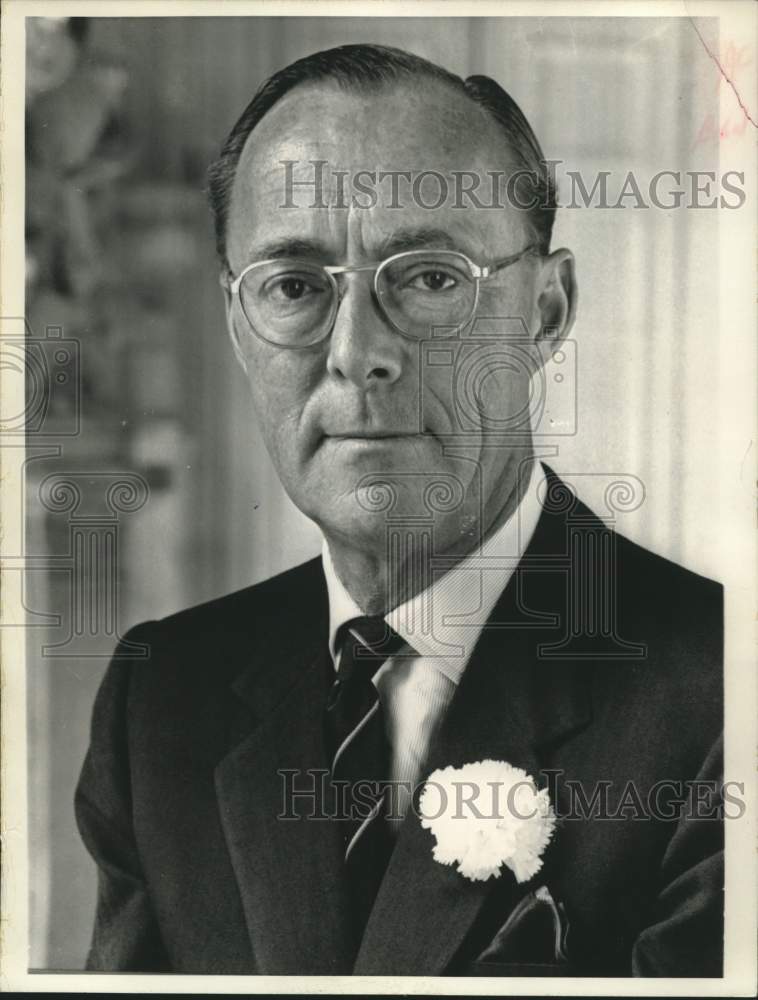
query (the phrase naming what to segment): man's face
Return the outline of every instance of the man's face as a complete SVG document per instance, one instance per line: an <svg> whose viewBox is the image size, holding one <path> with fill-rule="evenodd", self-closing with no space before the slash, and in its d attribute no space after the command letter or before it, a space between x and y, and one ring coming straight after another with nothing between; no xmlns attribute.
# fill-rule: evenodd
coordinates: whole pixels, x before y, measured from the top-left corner
<svg viewBox="0 0 758 1000"><path fill-rule="evenodd" d="M235 298L228 298L229 321L238 354L245 366L266 444L288 494L330 537L378 552L384 544L387 516L409 520L433 516L437 551L467 546L496 519L513 490L519 462L530 453L528 422L530 375L543 361L539 334L545 323L564 331L571 316L571 257L564 251L545 259L531 254L481 284L477 316L485 319L486 332L511 331L520 320L525 332L516 348L506 340L476 337L468 343L439 343L442 354L396 332L374 300L370 271L338 276L341 299L331 336L318 345L296 350L277 347L254 336ZM235 277L249 264L292 246L292 255L327 265L373 265L400 249L456 249L480 265L489 265L518 252L534 240L526 214L512 204L502 208L456 207L452 194L439 209L430 209L440 188L433 182L414 200L410 184L402 182L394 196L389 182L376 185L377 204L369 209L351 206L351 179L361 171L437 171L455 185L454 171L475 171L481 178L480 201L487 205L488 171L509 170L509 149L490 118L467 98L437 84L422 82L368 94L348 93L332 85L307 85L290 92L267 114L248 139L239 163L231 198L227 236L229 262ZM325 184L322 207L314 207L314 188L295 187L287 198L284 161L295 161L294 180L314 180L313 161L326 161L325 178L347 170L342 200L335 184ZM478 349L481 363L471 357L472 380L454 378L463 361ZM377 483L383 484L396 497L389 512ZM486 415L478 426L472 410Z"/></svg>

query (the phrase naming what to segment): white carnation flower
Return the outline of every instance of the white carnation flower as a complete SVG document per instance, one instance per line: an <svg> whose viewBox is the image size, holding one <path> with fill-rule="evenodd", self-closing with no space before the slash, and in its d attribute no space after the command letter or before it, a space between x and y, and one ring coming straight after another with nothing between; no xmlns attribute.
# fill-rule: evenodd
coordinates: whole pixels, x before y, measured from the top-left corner
<svg viewBox="0 0 758 1000"><path fill-rule="evenodd" d="M436 841L433 854L435 860L446 865L457 864L457 870L467 878L478 881L500 876L503 863L511 869L518 883L531 879L542 867L541 856L552 836L555 825L555 816L546 790L538 790L532 777L523 770L503 761L485 760L455 768L451 766L436 770L427 780L419 801L422 826L432 832Z"/></svg>

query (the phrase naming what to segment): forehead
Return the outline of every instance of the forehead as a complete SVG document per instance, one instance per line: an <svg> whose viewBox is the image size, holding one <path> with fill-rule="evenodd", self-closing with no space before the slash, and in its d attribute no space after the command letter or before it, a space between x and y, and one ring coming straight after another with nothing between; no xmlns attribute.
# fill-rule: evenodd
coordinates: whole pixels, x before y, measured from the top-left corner
<svg viewBox="0 0 758 1000"><path fill-rule="evenodd" d="M398 229L448 231L460 249L483 253L491 242L516 246L526 222L514 207L478 208L472 199L455 195L459 188L475 186L480 201L490 206L493 199L493 172L507 173L514 168L507 140L499 126L479 105L443 82L412 80L368 92L346 91L331 83L306 84L292 90L267 113L248 138L238 164L231 195L227 236L230 260L243 264L251 258L250 247L295 237L334 245L334 252L349 251L351 241L367 252ZM366 207L370 199L365 193L359 195L360 208L348 207L357 185L373 187L376 204ZM434 207L444 184L449 195L442 206ZM317 175L324 183L317 193ZM320 193L322 204L314 207Z"/></svg>

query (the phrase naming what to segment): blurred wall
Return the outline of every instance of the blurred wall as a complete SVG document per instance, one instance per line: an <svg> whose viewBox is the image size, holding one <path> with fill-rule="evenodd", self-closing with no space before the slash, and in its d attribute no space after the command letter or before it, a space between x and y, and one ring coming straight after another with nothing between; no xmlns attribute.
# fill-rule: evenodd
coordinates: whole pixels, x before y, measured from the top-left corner
<svg viewBox="0 0 758 1000"><path fill-rule="evenodd" d="M211 221L203 200L204 170L261 80L308 51L367 39L410 49L461 74L488 73L510 90L535 128L547 156L589 177L611 170L616 192L628 169L647 179L659 170L718 170L717 148L697 137L718 99L716 73L688 20L505 18L464 19L230 18L90 18L80 55L82 71L106 81L113 121L102 128L111 173L103 167L85 197L68 191L66 215L56 215L70 273L64 282L45 256L53 214L38 198L29 246L36 255L27 311L35 331L61 324L80 344L83 385L81 431L59 457L29 457L28 543L35 552L66 554L72 519L39 503L42 484L53 474L78 470L86 487L97 487L95 471L136 472L148 489L147 502L119 516L115 575L120 633L130 625L256 582L317 552L318 535L285 498L266 456L226 336L212 244ZM554 246L569 245L576 253L580 293L575 373L549 373L554 410L577 420L574 434L541 440L559 473L586 473L581 495L602 514L608 474L632 474L645 485L645 502L618 520L619 530L706 575L719 576L718 540L713 529L718 497L712 459L718 438L718 316L717 212L568 209L559 213ZM29 643L31 968L81 968L94 915L94 870L75 832L71 800L86 742L92 700L106 662L101 635L67 643L75 613L66 572L30 572L27 599L35 624ZM50 172L60 179L71 131L61 126L58 146L42 131L35 139L43 189ZM30 118L62 122L77 94L35 97ZM717 49L712 22L700 21L700 29ZM85 236L68 246L77 224Z"/></svg>

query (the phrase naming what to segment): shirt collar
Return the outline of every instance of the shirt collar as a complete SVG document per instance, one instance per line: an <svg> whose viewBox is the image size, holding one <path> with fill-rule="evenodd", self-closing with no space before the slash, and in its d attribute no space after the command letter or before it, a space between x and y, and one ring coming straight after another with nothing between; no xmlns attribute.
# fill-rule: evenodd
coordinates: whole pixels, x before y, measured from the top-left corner
<svg viewBox="0 0 758 1000"><path fill-rule="evenodd" d="M540 516L546 478L542 465L535 461L527 489L514 513L480 546L449 570L441 570L426 589L395 608L385 616L385 621L421 656L430 659L440 672L457 684L487 620L529 544ZM329 649L334 660L336 632L346 621L365 614L356 604L337 576L326 541L324 541L322 555L329 600Z"/></svg>

